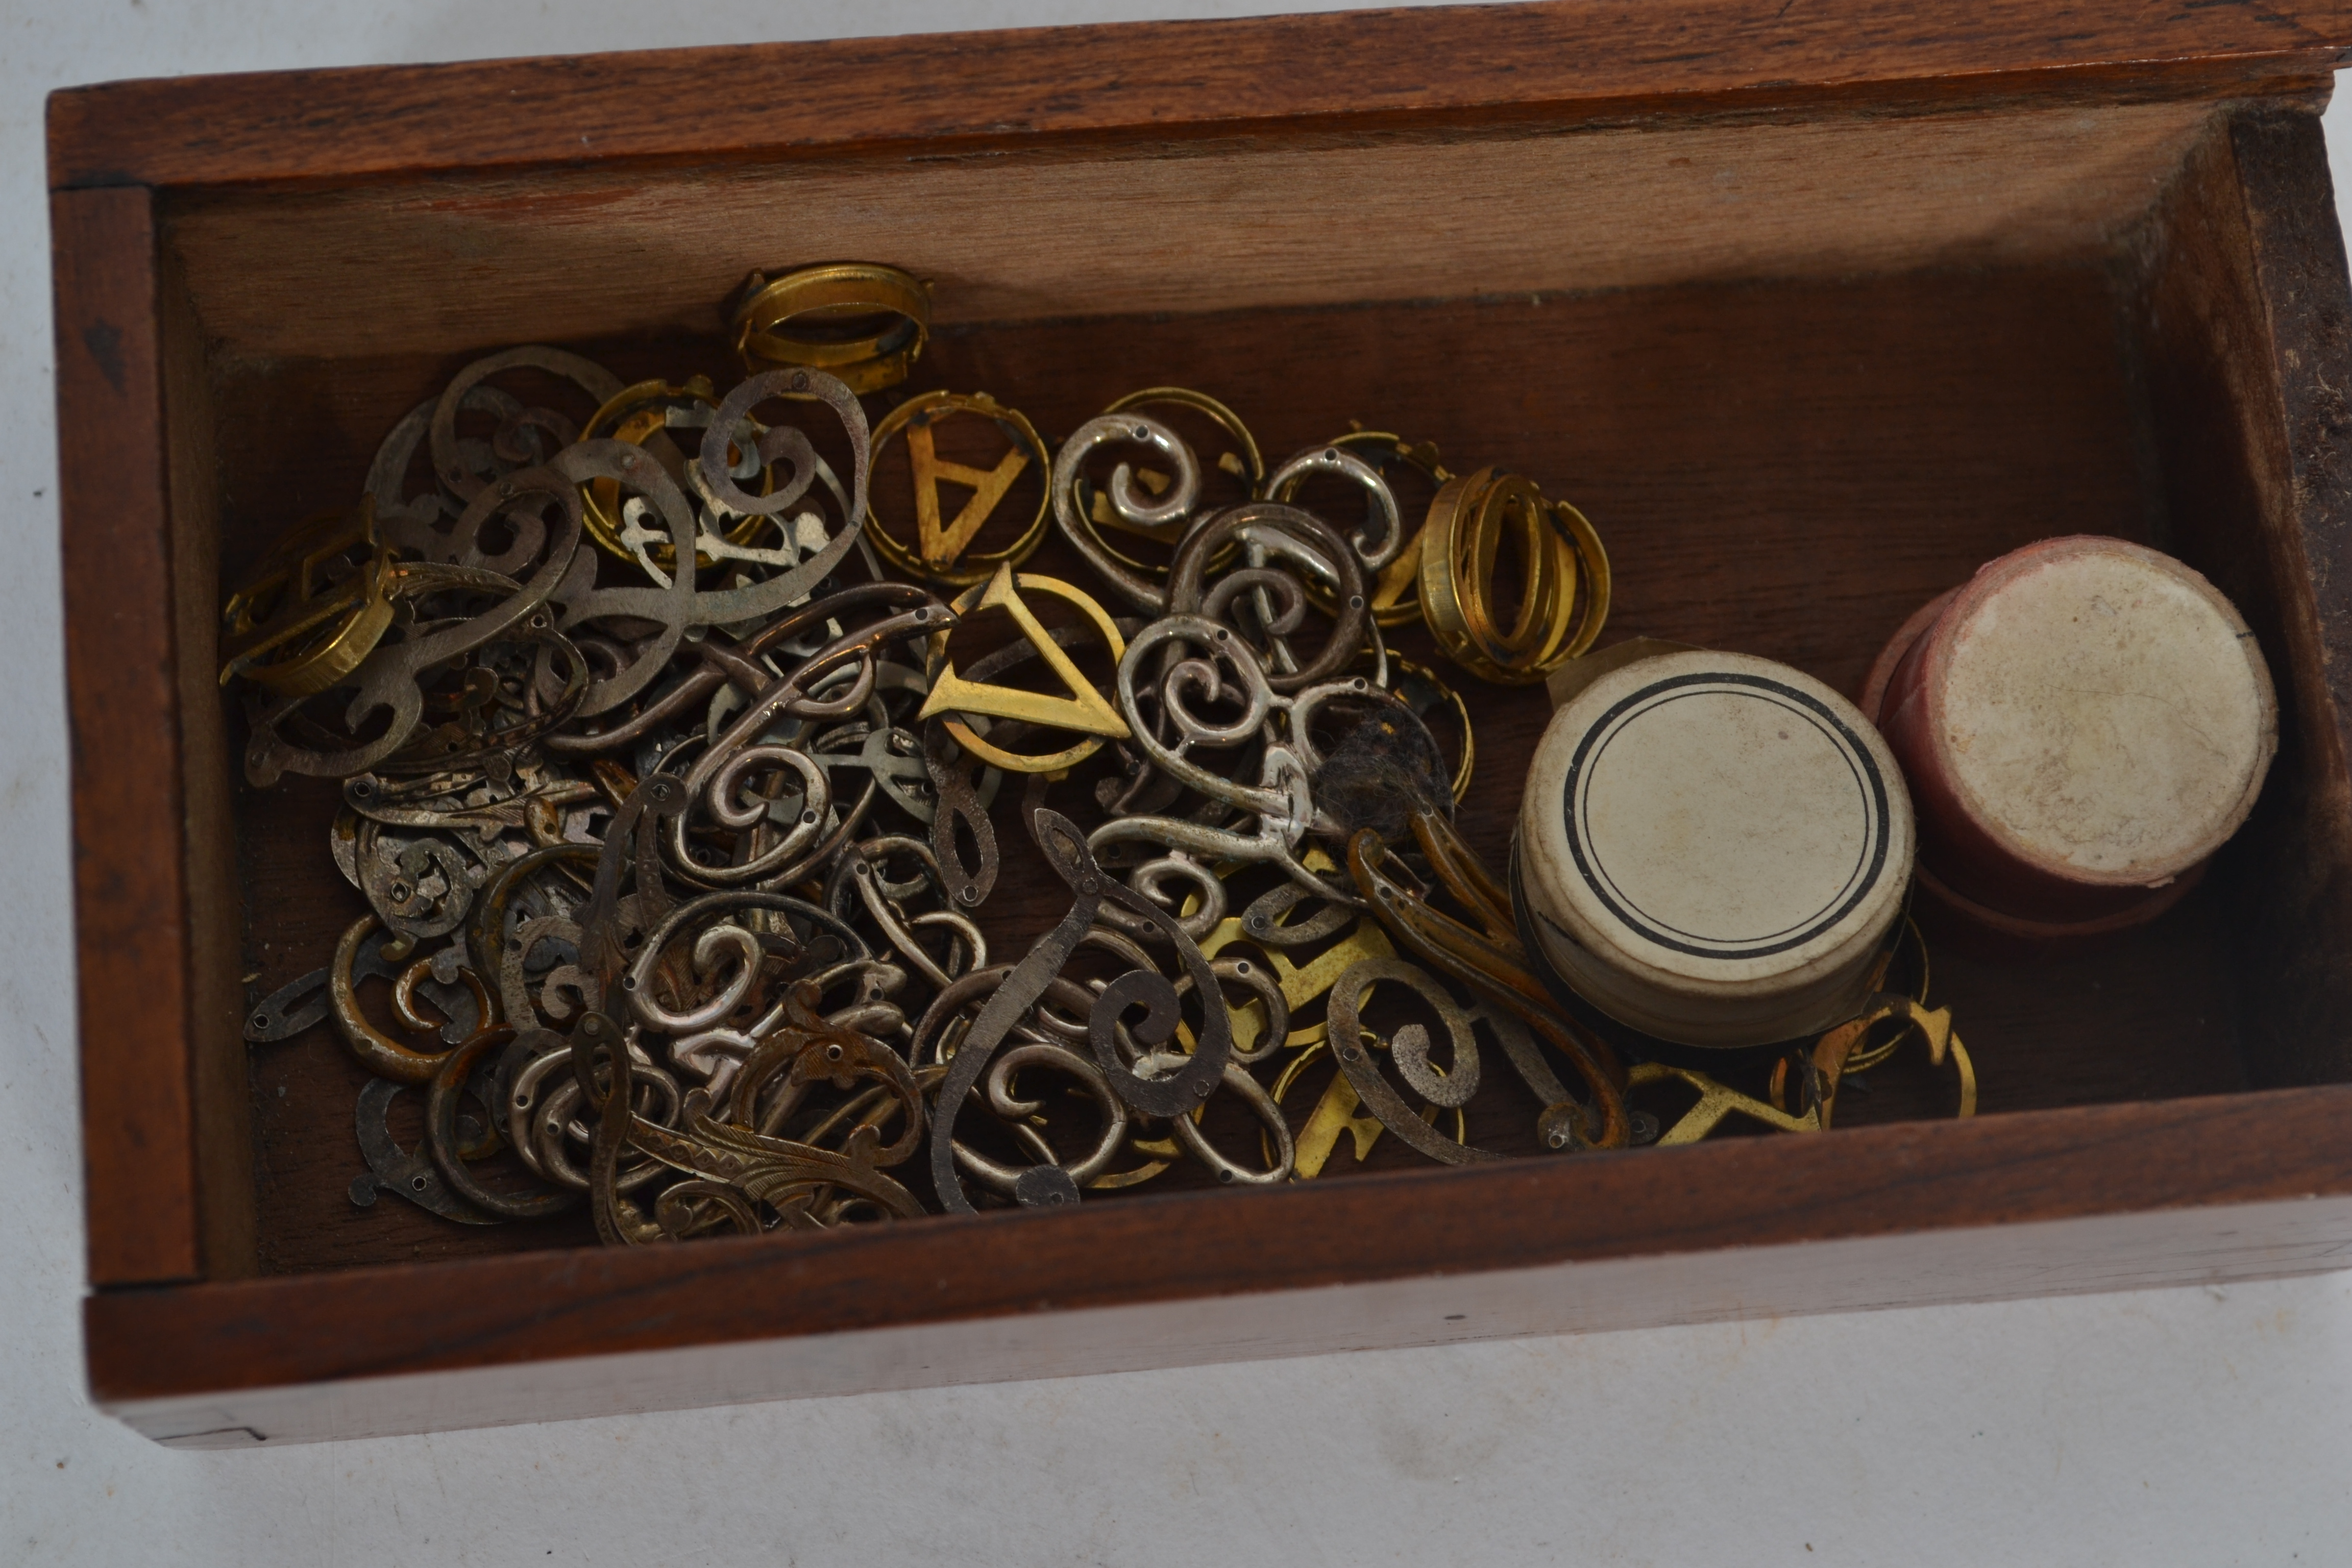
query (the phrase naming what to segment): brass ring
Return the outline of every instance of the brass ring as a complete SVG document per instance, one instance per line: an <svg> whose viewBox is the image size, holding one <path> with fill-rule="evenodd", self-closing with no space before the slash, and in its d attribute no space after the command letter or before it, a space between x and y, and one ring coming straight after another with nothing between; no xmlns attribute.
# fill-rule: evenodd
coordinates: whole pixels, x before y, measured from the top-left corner
<svg viewBox="0 0 2352 1568"><path fill-rule="evenodd" d="M1546 654L1561 641L1575 587L1574 559L1549 522L1549 505L1532 481L1518 475L1502 475L1482 491L1453 537L1454 587L1464 629L1473 647L1488 663L1507 670L1541 663ZM1502 627L1489 597L1503 542L1511 533L1517 534L1526 581L1510 627Z"/></svg>
<svg viewBox="0 0 2352 1568"><path fill-rule="evenodd" d="M227 655L218 676L221 686L241 676L282 697L308 697L327 690L352 673L379 643L394 617L391 584L395 553L378 544L372 498L363 498L356 510L312 517L280 539L246 584L229 597L224 610L223 649ZM321 569L359 551L366 553L349 575L333 582L320 581Z"/></svg>
<svg viewBox="0 0 2352 1568"><path fill-rule="evenodd" d="M873 263L836 263L800 268L771 281L756 271L749 279L730 322L730 338L753 373L780 366L800 366L828 371L858 395L881 390L903 382L928 342L930 305L929 286L900 269ZM822 311L835 318L887 312L900 319L879 331L847 340L796 335L782 330L793 321Z"/></svg>
<svg viewBox="0 0 2352 1568"><path fill-rule="evenodd" d="M1461 754L1449 784L1456 805L1465 799L1473 776L1475 758L1475 735L1467 704L1458 692L1430 669L1392 652L1387 656L1391 666L1404 677L1427 682L1436 691L1441 705L1447 709L1460 731L1462 739ZM1390 692L1402 698L1392 677Z"/></svg>
<svg viewBox="0 0 2352 1568"><path fill-rule="evenodd" d="M1422 539L1419 572L1423 615L1442 651L1469 672L1498 684L1533 684L1591 647L1606 620L1611 594L1610 564L1597 534L1579 510L1547 500L1531 480L1487 468L1447 480L1433 502ZM1516 528L1527 579L1508 627L1497 624L1490 598L1496 563L1503 540Z"/></svg>
<svg viewBox="0 0 2352 1568"><path fill-rule="evenodd" d="M1610 561L1595 529L1580 510L1566 500L1553 502L1555 512L1581 560L1584 613L1578 628L1560 651L1559 662L1581 656L1591 648L1604 626L1611 605L1612 577Z"/></svg>
<svg viewBox="0 0 2352 1568"><path fill-rule="evenodd" d="M1424 617L1441 650L1460 664L1470 646L1466 629L1463 625L1454 579L1456 552L1454 545L1459 517L1466 502L1493 477L1491 466L1449 480L1433 500L1421 538L1420 595Z"/></svg>

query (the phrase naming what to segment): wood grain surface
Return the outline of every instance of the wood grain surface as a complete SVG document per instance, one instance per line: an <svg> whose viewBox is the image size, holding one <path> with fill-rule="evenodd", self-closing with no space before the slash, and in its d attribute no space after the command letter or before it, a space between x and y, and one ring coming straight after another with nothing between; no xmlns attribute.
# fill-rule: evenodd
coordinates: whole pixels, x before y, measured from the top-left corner
<svg viewBox="0 0 2352 1568"><path fill-rule="evenodd" d="M2135 1212L1708 1251L1653 1253L1205 1298L1194 1297L608 1352L566 1358L106 1400L103 1407L136 1430L171 1447L237 1448L773 1400L1123 1372L1354 1351L1732 1321L1756 1321L1766 1335L1784 1315L1862 1311L1927 1301L1994 1300L2138 1288L2207 1287L2340 1268L2352 1226L2352 1199L2341 1196Z"/></svg>
<svg viewBox="0 0 2352 1568"><path fill-rule="evenodd" d="M2298 662L2306 719L2300 740L2307 759L2289 799L2300 808L2271 849L2263 879L2248 889L2269 918L2259 930L2275 941L2260 971L2265 982L2251 1000L2249 1024L2259 1032L2263 1082L2339 1081L2352 1075L2352 771L2347 764L2347 736L2352 733L2352 584L2343 570L2352 542L2352 402L2347 401L2347 366L2352 364L2352 290L2322 125L2314 113L2271 112L2239 116L2231 124L2231 148L2242 184L2247 234L2268 334L2255 342L2267 348L2279 395L2269 450L2284 454L2284 484L2264 487L2281 553L2300 550L2304 571L2284 583L2309 583L2316 664Z"/></svg>
<svg viewBox="0 0 2352 1568"><path fill-rule="evenodd" d="M208 345L180 269L167 251L163 257L159 300L173 561L174 646L192 653L177 660L181 761L185 805L190 982L186 1034L197 1135L198 1205L205 1275L211 1279L243 1277L257 1268L247 1053L242 1037L244 984L238 961L242 919L236 875L233 795L238 783L227 730L236 696L220 687L213 657L220 623L219 488Z"/></svg>
<svg viewBox="0 0 2352 1568"><path fill-rule="evenodd" d="M583 163L790 156L861 147L919 145L924 154L1068 134L1160 137L1264 125L1379 127L1433 113L1567 122L1689 111L1847 107L1955 97L2162 94L2231 96L2324 79L2352 37L2352 10L2342 4L2153 7L2124 0L2084 0L2056 9L2032 0L1845 0L1792 6L1779 0L1557 0L1553 3L945 35L428 66L148 80L62 91L48 103L52 186L325 182Z"/></svg>
<svg viewBox="0 0 2352 1568"><path fill-rule="evenodd" d="M2139 354L2168 516L2158 542L2199 565L2245 613L2281 684L2281 749L2265 797L2219 871L2215 896L2244 911L2229 934L2248 984L2240 1006L2247 1068L2257 1084L2340 1080L2352 1072L2352 989L2344 955L2352 938L2352 788L2344 751L2352 618L2338 563L2345 548L2348 430L2341 380L2347 350L2347 285L2325 148L2315 115L2244 114L2193 158L2140 241Z"/></svg>
<svg viewBox="0 0 2352 1568"><path fill-rule="evenodd" d="M189 874L173 608L175 594L163 416L156 246L148 192L132 190L61 193L51 199L60 450L60 515L75 848L75 891L89 1277L98 1285L193 1278L201 1273L194 1093L187 1026L192 987Z"/></svg>
<svg viewBox="0 0 2352 1568"><path fill-rule="evenodd" d="M343 358L674 331L718 333L721 307L753 262L774 268L821 257L885 257L933 284L935 321L948 325L1664 287L1694 280L1835 278L1939 268L2095 261L2146 213L2219 111L2210 102L2163 102L1722 125L1345 138L1271 133L1162 147L1030 149L982 158L855 157L669 170L609 167L294 192L270 187L205 193L167 202L167 246L184 263L205 330L226 356ZM365 309L318 309L320 300L365 300Z"/></svg>
<svg viewBox="0 0 2352 1568"><path fill-rule="evenodd" d="M650 1351L688 1343L719 1345L908 1325L1029 1316L1049 1335L1055 1314L1097 1308L1536 1268L1549 1263L1717 1251L2232 1205L2284 1205L2352 1191L2352 1085L1866 1130L1822 1138L1733 1139L1659 1156L1642 1152L1582 1155L1235 1194L1192 1194L810 1234L643 1248L573 1249L310 1276L101 1293L85 1305L92 1390L101 1403ZM2132 1286L2093 1250L2051 1268L2053 1287L2095 1278L2105 1289ZM1918 1300L1894 1276L1875 1304ZM2200 1237L2193 1214L2179 1215L2181 1237ZM2281 1143L2305 1152L2305 1162L2276 1159Z"/></svg>

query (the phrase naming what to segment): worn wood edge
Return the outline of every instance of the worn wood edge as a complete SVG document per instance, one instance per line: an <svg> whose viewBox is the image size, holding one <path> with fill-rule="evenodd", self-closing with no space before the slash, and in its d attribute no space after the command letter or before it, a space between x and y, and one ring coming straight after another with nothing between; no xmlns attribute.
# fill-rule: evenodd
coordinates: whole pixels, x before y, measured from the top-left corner
<svg viewBox="0 0 2352 1568"><path fill-rule="evenodd" d="M188 1024L191 998L187 831L173 624L173 558L159 337L156 231L147 190L64 192L51 198L59 450L59 500L72 802L86 1213L90 1279L98 1285L192 1279L202 1271Z"/></svg>
<svg viewBox="0 0 2352 1568"><path fill-rule="evenodd" d="M2352 636L2352 592L2336 569L2343 542L2343 442L2312 421L2316 391L2343 410L2344 335L2347 294L2331 174L2319 121L2259 106L2230 117L2213 162L2226 169L2210 199L2229 239L2242 321L2226 323L2215 356L2261 377L2246 400L2255 405L2248 438L2268 552L2284 562L2284 633L2302 679L2292 730L2282 724L2282 752L2305 761L2285 781L2273 820L2246 836L2256 856L2236 871L2253 917L2241 929L2242 964L2268 982L2250 990L2244 1016L2249 1078L2264 1085L2340 1078L2352 1071L2352 1047L2344 1021L2352 1004L2352 978L2339 933L2352 929L2352 773L2347 773L2346 735L2352 686L2343 664Z"/></svg>
<svg viewBox="0 0 2352 1568"><path fill-rule="evenodd" d="M2259 1076L2275 1083L2352 1074L2352 967L2340 935L2352 928L2352 583L2342 571L2352 536L2352 289L2324 133L2317 116L2263 107L2241 111L2229 121L2230 145L2243 204L2242 219L2276 396L2269 451L2284 543L2298 549L2305 572L2316 683L2303 743L2321 752L2317 782L2303 804L2303 834L2283 836L2271 858L2286 872L2254 894L2276 910L2268 931L2278 954L2273 963L2293 984L2266 988L2257 1002L2279 1044Z"/></svg>
<svg viewBox="0 0 2352 1568"><path fill-rule="evenodd" d="M583 1356L555 1365L520 1363L166 1397L100 1399L102 1409L169 1447L238 1448L719 1405L1653 1327L2239 1281L2325 1272L2352 1264L2352 1196L2284 1201L1512 1268L1013 1316Z"/></svg>
<svg viewBox="0 0 2352 1568"><path fill-rule="evenodd" d="M2164 542L2188 554L2251 614L2281 684L2281 752L2253 820L2217 862L2217 888L2248 912L2236 925L2239 967L2249 978L2238 1016L2248 1076L2263 1087L2352 1076L2352 972L2342 947L2352 924L2352 771L2347 768L2347 725L2352 725L2352 586L2336 568L2352 528L2352 410L2343 392L2352 359L2352 298L2318 113L2279 104L2239 104L2221 118L2122 253L2138 317L2131 331L2150 391L2155 463L2171 494Z"/></svg>
<svg viewBox="0 0 2352 1568"><path fill-rule="evenodd" d="M2123 336L2133 354L2147 422L2151 489L2163 510L2153 542L2200 567L2246 615L2273 668L2280 692L2280 750L2249 826L2217 860L2210 895L2234 900L2245 916L2233 924L2232 953L2241 971L2272 982L2246 984L2233 1019L2241 1058L2255 1084L2274 1088L2282 1079L2263 1068L2277 1054L2281 916L2293 928L2308 910L2294 891L2309 862L2326 859L2326 774L2341 766L2320 670L2312 571L2292 516L2274 351L2246 226L2245 196L2225 114L2216 120L2117 257L2118 298L2131 301Z"/></svg>
<svg viewBox="0 0 2352 1568"><path fill-rule="evenodd" d="M2267 106L2242 109L2226 121L2241 187L2259 299L2268 317L2270 362L2274 375L2293 519L2321 641L2320 670L2333 722L2311 741L2326 748L2332 806L2339 822L2352 819L2352 579L2337 569L2352 547L2352 285L2322 123L2316 114Z"/></svg>
<svg viewBox="0 0 2352 1568"><path fill-rule="evenodd" d="M1635 1152L1293 1185L1265 1194L1212 1193L826 1233L638 1249L580 1249L201 1285L99 1292L85 1304L91 1388L104 1405L397 1374L929 1325L1502 1270L2325 1196L2352 1197L2352 1086L2007 1115L1967 1123L1899 1123L1811 1138L1733 1139L1674 1152Z"/></svg>
<svg viewBox="0 0 2352 1568"><path fill-rule="evenodd" d="M2352 6L2318 5L2295 15L2218 6L2154 16L2128 0L2091 0L2056 11L2021 0L1933 5L1855 0L1793 8L1764 0L1660 0L1639 8L1580 0L1011 30L446 64L150 79L61 89L47 103L51 187L360 178L578 163L770 155L881 145L1336 123L1380 124L1427 114L1537 113L1552 120L1678 112L1697 102L1746 96L1767 104L1934 82L1938 92L1979 95L2163 90L2227 96L2220 82L2325 79L2352 39Z"/></svg>

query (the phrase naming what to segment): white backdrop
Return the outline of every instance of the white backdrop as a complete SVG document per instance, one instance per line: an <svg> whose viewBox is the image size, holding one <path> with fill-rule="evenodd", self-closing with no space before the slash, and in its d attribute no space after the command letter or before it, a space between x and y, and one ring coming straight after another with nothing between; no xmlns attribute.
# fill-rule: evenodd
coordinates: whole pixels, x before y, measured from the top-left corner
<svg viewBox="0 0 2352 1568"><path fill-rule="evenodd" d="M93 1413L83 1395L78 1304L83 1288L71 960L42 103L52 87L125 77L1284 9L1218 0L710 0L677 8L634 0L9 0L0 21L0 208L20 216L0 234L0 1563L297 1564L719 1563L1240 1564L1518 1563L2336 1563L2352 1562L2352 1274L2244 1286L1690 1328L761 1406L289 1449L211 1454L166 1452Z"/></svg>

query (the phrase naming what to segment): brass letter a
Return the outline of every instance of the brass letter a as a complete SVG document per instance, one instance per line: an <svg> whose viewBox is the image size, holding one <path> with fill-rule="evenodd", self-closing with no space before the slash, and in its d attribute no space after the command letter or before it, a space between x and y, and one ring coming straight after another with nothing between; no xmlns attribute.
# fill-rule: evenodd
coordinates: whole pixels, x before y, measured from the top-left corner
<svg viewBox="0 0 2352 1568"><path fill-rule="evenodd" d="M934 569L950 568L970 544L1029 462L1029 455L1017 445L990 471L939 458L935 453L933 432L927 419L919 416L907 431L907 444L913 474L919 528L919 548L924 563ZM942 479L974 490L950 524L942 530L938 484Z"/></svg>

